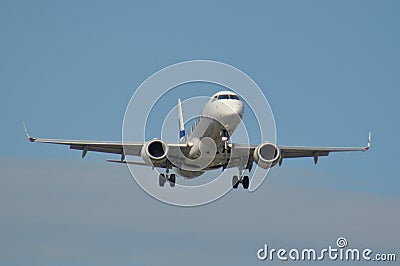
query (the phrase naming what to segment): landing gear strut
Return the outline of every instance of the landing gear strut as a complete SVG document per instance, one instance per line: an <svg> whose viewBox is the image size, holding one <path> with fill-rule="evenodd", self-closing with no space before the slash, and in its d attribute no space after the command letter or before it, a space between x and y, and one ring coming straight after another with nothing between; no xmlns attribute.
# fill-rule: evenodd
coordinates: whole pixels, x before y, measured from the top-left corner
<svg viewBox="0 0 400 266"><path fill-rule="evenodd" d="M165 174L159 174L159 186L162 187L164 186L167 179L166 180Z"/></svg>
<svg viewBox="0 0 400 266"><path fill-rule="evenodd" d="M176 176L175 174L171 174L169 178L169 181L170 187L174 187L175 186Z"/></svg>
<svg viewBox="0 0 400 266"><path fill-rule="evenodd" d="M248 176L244 176L240 178L239 179L237 175L233 176L232 181L232 187L233 189L237 189L239 184L240 183L241 183L244 189L248 189L249 185L249 178Z"/></svg>

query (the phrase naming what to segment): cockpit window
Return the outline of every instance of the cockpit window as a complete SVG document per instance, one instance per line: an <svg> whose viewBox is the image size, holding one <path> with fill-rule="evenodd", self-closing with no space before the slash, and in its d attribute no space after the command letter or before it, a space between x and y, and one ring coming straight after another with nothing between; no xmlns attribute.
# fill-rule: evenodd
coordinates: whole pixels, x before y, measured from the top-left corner
<svg viewBox="0 0 400 266"><path fill-rule="evenodd" d="M229 95L219 95L218 98L218 100L227 99L229 99Z"/></svg>
<svg viewBox="0 0 400 266"><path fill-rule="evenodd" d="M212 101L216 100L214 99L223 100L229 99L236 100L240 100L240 99L237 95L221 94L222 95L217 95L213 96Z"/></svg>

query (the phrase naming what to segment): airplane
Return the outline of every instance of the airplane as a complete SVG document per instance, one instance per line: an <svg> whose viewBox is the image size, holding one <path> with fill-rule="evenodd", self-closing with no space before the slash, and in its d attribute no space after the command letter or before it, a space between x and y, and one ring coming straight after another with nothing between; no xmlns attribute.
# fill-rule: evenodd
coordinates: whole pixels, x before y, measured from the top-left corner
<svg viewBox="0 0 400 266"><path fill-rule="evenodd" d="M163 187L167 181L170 187L174 187L176 182L176 174L169 172L172 170L184 178L195 178L202 175L205 171L221 168L238 168L240 174L232 176L232 188L236 189L240 183L247 190L249 186L249 176L243 174L245 170L251 171L254 163L265 170L277 165L281 165L284 159L291 158L312 157L316 165L320 156L327 156L332 152L367 151L371 144L371 132L369 133L367 147L324 147L302 146L283 146L270 142L266 142L256 145L231 143L230 138L242 120L244 112L244 104L239 95L231 91L219 91L210 97L203 110L186 135L183 116L181 100L178 98L179 140L175 143L167 143L159 139L155 139L142 143L129 143L111 141L71 140L36 138L30 136L24 123L25 133L30 142L69 145L70 149L81 150L83 159L89 151L116 154L121 154L121 160L107 160L111 162L148 166L165 169L165 173L159 173L159 186ZM126 155L141 157L143 161L125 161Z"/></svg>

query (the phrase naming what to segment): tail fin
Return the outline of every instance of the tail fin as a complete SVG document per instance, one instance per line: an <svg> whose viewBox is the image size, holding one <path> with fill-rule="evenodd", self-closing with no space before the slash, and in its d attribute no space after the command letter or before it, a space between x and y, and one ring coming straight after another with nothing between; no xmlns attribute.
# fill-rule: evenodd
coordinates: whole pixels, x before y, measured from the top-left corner
<svg viewBox="0 0 400 266"><path fill-rule="evenodd" d="M179 138L181 142L185 141L185 133L184 124L182 108L181 101L182 100L178 99L178 107L179 125Z"/></svg>

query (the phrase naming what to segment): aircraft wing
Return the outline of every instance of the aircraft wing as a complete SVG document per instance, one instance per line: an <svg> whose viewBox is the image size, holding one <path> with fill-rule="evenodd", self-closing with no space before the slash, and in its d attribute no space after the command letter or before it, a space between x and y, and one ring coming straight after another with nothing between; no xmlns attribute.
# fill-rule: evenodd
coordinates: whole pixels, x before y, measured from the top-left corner
<svg viewBox="0 0 400 266"><path fill-rule="evenodd" d="M330 152L339 152L362 151L366 151L370 148L371 142L371 133L369 133L367 146L363 147L323 147L301 146L279 146L281 153L282 158L291 158L310 157L314 157L315 164L319 156L328 156Z"/></svg>
<svg viewBox="0 0 400 266"><path fill-rule="evenodd" d="M362 151L366 151L369 149L369 145L365 147L323 147L301 146L279 146L281 153L282 159L289 158L313 157L316 165L319 156L328 156L332 152L339 152ZM283 161L278 162L281 164Z"/></svg>
<svg viewBox="0 0 400 266"><path fill-rule="evenodd" d="M313 157L316 164L319 156L328 156L332 152L341 152L362 151L366 151L370 148L371 142L371 133L369 133L367 146L363 147L328 147L306 146L278 146L280 150L281 154L281 159L279 163L280 165L283 159L292 158ZM233 153L234 158L231 158L231 161L228 167L235 167L242 166L243 162L248 162L244 169L251 169L253 161L253 153L257 146L258 145L252 145L248 146L244 145L233 145L234 152ZM248 156L248 160L244 157Z"/></svg>
<svg viewBox="0 0 400 266"><path fill-rule="evenodd" d="M142 165L146 165L145 163L139 162L125 162L125 155L136 156L141 156L141 149L145 143L129 143L127 142L109 141L78 140L49 139L31 137L28 132L24 124L25 133L30 142L47 143L51 144L66 145L71 148L69 149L82 150L82 158L84 158L88 151L100 152L104 153L119 154L121 155L121 160L117 162L137 164ZM177 143L168 143L168 147L169 147L173 154L179 154L177 149L182 149L187 148L187 144ZM114 163L118 161L112 160L107 160Z"/></svg>
<svg viewBox="0 0 400 266"><path fill-rule="evenodd" d="M64 145L69 145L70 149L81 150L83 151L82 158L86 155L87 151L91 151L107 153L119 154L123 155L124 147L125 145L125 154L127 155L140 156L140 152L143 145L143 143L131 143L123 144L122 142L104 141L79 140L72 140L52 139L48 139L28 137L31 142L46 143Z"/></svg>
<svg viewBox="0 0 400 266"><path fill-rule="evenodd" d="M72 149L78 150L82 150L82 159L86 154L89 151L118 154L124 155L124 146L126 155L140 156L140 152L143 145L143 143L126 143L110 141L103 141L81 140L69 140L55 139L35 138L30 136L24 124L25 133L29 141L33 142L55 144L64 145L68 145Z"/></svg>
<svg viewBox="0 0 400 266"><path fill-rule="evenodd" d="M121 154L121 160L117 162L127 163L131 163L125 161L125 155L140 156L141 150L144 143L126 143L111 141L74 140L35 138L30 136L24 124L25 133L30 142L48 143L51 144L68 145L71 149L82 150L82 159L86 156L87 152L90 151L117 154ZM278 146L281 152L281 159L279 163L280 165L283 159L290 158L313 157L316 164L319 156L327 156L332 152L366 151L370 148L371 140L371 132L368 137L368 144L364 147L324 147L302 146ZM226 166L226 168L237 167L243 167L250 170L254 161L253 156L254 151L258 145L248 145L232 144L233 154ZM179 149L186 152L189 147L185 144L179 143L168 144L172 155L177 161L179 158ZM138 162L130 162L134 164L144 165L146 163ZM115 160L108 160L112 162L116 162Z"/></svg>

